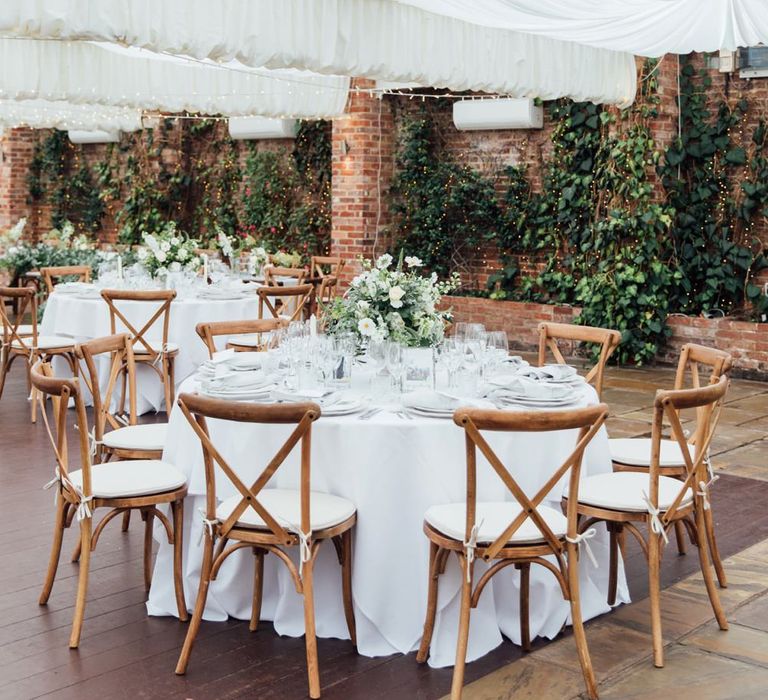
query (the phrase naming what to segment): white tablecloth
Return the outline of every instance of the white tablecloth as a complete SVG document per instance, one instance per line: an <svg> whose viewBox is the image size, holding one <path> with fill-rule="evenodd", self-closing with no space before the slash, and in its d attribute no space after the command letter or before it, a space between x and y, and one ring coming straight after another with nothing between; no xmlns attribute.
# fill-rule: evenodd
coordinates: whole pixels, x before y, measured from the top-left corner
<svg viewBox="0 0 768 700"><path fill-rule="evenodd" d="M312 440L312 488L345 497L357 505L358 518L353 537L353 587L359 654L376 656L415 650L421 636L427 597L428 541L422 530L424 512L433 504L464 501L465 493L464 433L451 420L426 418L407 420L390 413L380 413L365 422L354 416L322 417L314 424ZM188 605L193 606L198 587L202 553L200 508L204 507L204 470L200 444L178 408L172 412L164 457L189 477L189 495L185 503L184 582ZM490 443L531 496L573 449L576 431L552 434L487 434ZM503 634L519 644L518 591L519 573L510 566L495 576L472 612L468 659L477 659L501 643ZM250 485L287 437L289 426L257 426L208 420L213 442ZM228 558L209 590L205 620L250 619L253 566L251 551L241 550ZM272 556L266 556L262 619L273 620L278 633L297 637L304 633L302 603L283 565ZM318 559L315 586L318 636L348 639L342 605L340 571L332 544L324 543ZM452 557L440 581L439 611L431 647L430 665L439 667L453 664L458 623L460 572L458 562ZM554 577L541 566L531 568L531 635L555 636L570 615ZM608 540L603 525L591 544L600 566L596 570L585 555L580 561L582 605L585 620L607 612ZM147 607L150 615L177 615L171 573L172 551L158 529L159 551ZM478 452L478 499L513 500L502 483ZM584 472L591 475L611 470L606 431L601 430L585 454ZM299 463L296 451L272 479L271 486L298 488ZM221 474L217 495L221 500L236 492ZM622 569L618 602L630 602ZM593 389L585 387L584 403L596 401ZM485 562L476 563L475 580L485 571ZM180 389L192 392L196 386L192 377Z"/></svg>
<svg viewBox="0 0 768 700"><path fill-rule="evenodd" d="M207 349L194 330L199 322L212 321L258 319L258 299L255 294L246 298L230 300L193 299L175 300L171 305L168 341L178 344L180 351L175 360L175 376L177 385L193 372L208 356ZM109 310L105 301L100 298L86 298L55 292L49 296L40 328L40 335L63 335L73 337L76 343L110 334ZM137 370L137 405L140 413L161 410L164 404L163 388L157 374L150 368L138 365ZM157 308L157 303L123 301L117 303L119 309L139 331ZM145 336L147 340L162 341L162 319ZM57 374L67 372L65 363L56 363L55 370ZM117 332L124 331L118 318ZM226 338L218 338L221 347L226 342Z"/></svg>

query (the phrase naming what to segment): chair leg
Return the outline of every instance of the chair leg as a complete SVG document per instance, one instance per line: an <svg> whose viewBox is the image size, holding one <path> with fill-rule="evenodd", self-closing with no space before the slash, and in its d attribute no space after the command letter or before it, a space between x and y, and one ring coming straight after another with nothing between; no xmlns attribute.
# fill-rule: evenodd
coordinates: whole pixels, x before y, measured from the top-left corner
<svg viewBox="0 0 768 700"><path fill-rule="evenodd" d="M572 622L575 642L589 700L597 700L598 696L597 685L589 653L583 622L581 610L578 565L577 545L568 542L567 552L568 582Z"/></svg>
<svg viewBox="0 0 768 700"><path fill-rule="evenodd" d="M719 626L721 630L727 630L729 625L719 597L710 566L709 557L709 538L707 537L705 512L703 508L697 508L695 518L697 533L699 544L698 550L701 569L705 584L712 608Z"/></svg>
<svg viewBox="0 0 768 700"><path fill-rule="evenodd" d="M352 531L351 529L344 532L341 537L343 559L342 564L342 590L345 616L352 643L355 648L357 648L356 627L352 589Z"/></svg>
<svg viewBox="0 0 768 700"><path fill-rule="evenodd" d="M37 419L38 390L33 387L30 394L31 402L31 422L36 425Z"/></svg>
<svg viewBox="0 0 768 700"><path fill-rule="evenodd" d="M428 595L427 608L421 642L416 658L418 663L424 663L427 658L433 632L437 606L437 600L439 576L440 547L435 543L430 541Z"/></svg>
<svg viewBox="0 0 768 700"><path fill-rule="evenodd" d="M682 520L676 521L674 526L677 545L679 555L685 555L687 550L685 539L686 532Z"/></svg>
<svg viewBox="0 0 768 700"><path fill-rule="evenodd" d="M131 510L126 510L123 514L121 530L123 532L128 532L131 516Z"/></svg>
<svg viewBox="0 0 768 700"><path fill-rule="evenodd" d="M183 551L183 509L184 503L182 499L171 503L173 522L174 546L173 562L175 594L180 621L185 622L189 619L187 609L184 591L182 563Z"/></svg>
<svg viewBox="0 0 768 700"><path fill-rule="evenodd" d="M175 401L175 358L169 358L169 377L170 399L171 411ZM170 410L168 412L170 415Z"/></svg>
<svg viewBox="0 0 768 700"><path fill-rule="evenodd" d="M205 537L203 558L200 576L200 582L195 606L183 647L179 657L175 671L178 676L186 673L187 668L192 648L201 623L202 617L204 611L211 578L210 578L213 560L213 539L206 534Z"/></svg>
<svg viewBox="0 0 768 700"><path fill-rule="evenodd" d="M8 355L10 354L3 345L0 357L0 399L3 393L6 376L8 372L10 363ZM28 381L29 383L29 376Z"/></svg>
<svg viewBox="0 0 768 700"><path fill-rule="evenodd" d="M154 512L150 509L144 511L145 519L143 563L145 591L149 592L152 576L152 558Z"/></svg>
<svg viewBox="0 0 768 700"><path fill-rule="evenodd" d="M38 601L40 605L44 605L48 602L54 582L60 557L66 518L66 502L60 493L57 497L56 512L53 541L51 549L48 568L42 592Z"/></svg>
<svg viewBox="0 0 768 700"><path fill-rule="evenodd" d="M92 522L92 518L88 517L80 521L81 548L82 552L79 570L77 595L73 623L69 643L69 648L77 648L79 644L84 617L86 604L91 553Z"/></svg>
<svg viewBox="0 0 768 700"><path fill-rule="evenodd" d="M313 582L314 553L303 566L302 583L304 602L305 638L309 692L310 698L316 699L320 697L320 685L315 620Z"/></svg>
<svg viewBox="0 0 768 700"><path fill-rule="evenodd" d="M664 657L660 603L660 561L661 557L660 536L652 532L649 526L648 556L649 588L654 665L659 668L664 667Z"/></svg>
<svg viewBox="0 0 768 700"><path fill-rule="evenodd" d="M521 643L522 650L527 653L531 651L529 615L530 572L530 563L525 562L516 566L520 571L520 583L519 606L520 619Z"/></svg>
<svg viewBox="0 0 768 700"><path fill-rule="evenodd" d="M607 523L609 534L609 575L607 604L612 607L616 604L618 581L618 565L619 543L619 535L623 528L620 524L612 523Z"/></svg>
<svg viewBox="0 0 768 700"><path fill-rule="evenodd" d="M719 552L715 534L714 525L711 506L709 509L703 511L704 522L707 541L720 588L727 588L727 579L726 575Z"/></svg>
<svg viewBox="0 0 768 700"><path fill-rule="evenodd" d="M82 544L80 539L78 539L74 546L73 551L71 557L71 563L75 563L79 562L81 554L81 548L82 550L81 544Z"/></svg>
<svg viewBox="0 0 768 700"><path fill-rule="evenodd" d="M172 360L164 356L162 362L163 376L162 378L164 390L165 407L167 416L169 417L172 409L173 391L171 387L170 370Z"/></svg>
<svg viewBox="0 0 768 700"><path fill-rule="evenodd" d="M253 588L252 611L249 626L249 631L254 632L257 630L260 619L263 591L264 550L256 548L253 549L254 559L254 579Z"/></svg>
<svg viewBox="0 0 768 700"><path fill-rule="evenodd" d="M474 565L466 560L466 556L462 553L461 557L462 565L462 584L458 634L456 656L452 680L450 700L460 700L462 693L470 624L472 577ZM467 567L469 567L469 582L466 578Z"/></svg>

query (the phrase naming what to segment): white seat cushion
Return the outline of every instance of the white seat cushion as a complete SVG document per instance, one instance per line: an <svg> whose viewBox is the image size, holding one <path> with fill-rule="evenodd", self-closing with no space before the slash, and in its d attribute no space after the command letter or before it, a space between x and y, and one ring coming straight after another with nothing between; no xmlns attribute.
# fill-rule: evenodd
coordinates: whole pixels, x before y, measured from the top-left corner
<svg viewBox="0 0 768 700"><path fill-rule="evenodd" d="M46 350L62 348L73 347L75 343L74 338L63 336L38 336L37 343L37 348L41 350ZM24 340L23 346L18 340L11 342L11 347L22 349L25 347L30 350L32 346L32 340L29 338Z"/></svg>
<svg viewBox="0 0 768 700"><path fill-rule="evenodd" d="M494 542L519 514L522 508L515 502L477 502L476 507L476 523L480 524L477 540L478 544ZM466 503L456 503L431 506L425 514L425 520L436 530L456 540L464 541L466 521ZM567 518L559 510L539 504L537 510L553 533L562 538L567 532ZM544 536L532 520L528 517L511 537L510 543L519 544L544 541Z"/></svg>
<svg viewBox="0 0 768 700"><path fill-rule="evenodd" d="M33 331L33 326L30 324L20 324L16 330L17 334L21 336L32 335Z"/></svg>
<svg viewBox="0 0 768 700"><path fill-rule="evenodd" d="M134 354L138 355L149 354L145 346L142 342L136 342L134 345ZM161 352L163 345L161 341L146 340L147 344L151 347L154 352ZM170 353L177 352L179 349L179 345L175 343L169 342L166 345L166 351Z"/></svg>
<svg viewBox="0 0 768 700"><path fill-rule="evenodd" d="M256 496L263 507L286 529L293 532L301 525L301 514L300 491L289 489L264 489ZM334 526L343 522L356 513L356 506L346 499L322 492L310 492L310 527L314 531ZM266 524L254 509L249 507L245 511L238 522L238 526L259 529L267 528ZM225 500L217 507L216 516L220 521L224 521L241 500L242 496L238 494Z"/></svg>
<svg viewBox="0 0 768 700"><path fill-rule="evenodd" d="M92 465L92 492L95 497L104 498L115 498L141 496L163 493L183 487L187 479L174 465L158 460L131 460ZM70 479L77 487L82 487L82 469L70 473Z"/></svg>
<svg viewBox="0 0 768 700"><path fill-rule="evenodd" d="M615 510L639 512L647 511L648 507L642 493L650 494L650 482L649 475L641 472L615 472L588 477L582 480L579 487L579 503ZM672 477L659 476L658 509L665 512L677 497L682 487L682 482ZM693 495L689 487L680 505L684 506L692 501Z"/></svg>
<svg viewBox="0 0 768 700"><path fill-rule="evenodd" d="M633 466L649 466L651 453L652 442L651 438L621 438L617 439L609 439L609 447L612 461L622 464ZM679 443L675 440L660 440L660 454L659 467L671 467L684 466L685 463ZM693 448L690 455L693 456Z"/></svg>
<svg viewBox="0 0 768 700"><path fill-rule="evenodd" d="M106 433L103 437L102 442L106 447L128 450L150 450L155 451L164 449L167 427L167 423L126 426Z"/></svg>

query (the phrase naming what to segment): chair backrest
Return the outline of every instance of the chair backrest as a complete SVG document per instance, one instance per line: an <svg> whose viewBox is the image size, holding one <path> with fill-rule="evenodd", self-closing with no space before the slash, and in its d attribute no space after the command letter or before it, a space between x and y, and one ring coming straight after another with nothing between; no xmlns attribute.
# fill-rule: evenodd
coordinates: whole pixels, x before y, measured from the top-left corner
<svg viewBox="0 0 768 700"><path fill-rule="evenodd" d="M12 343L31 354L33 349L37 347L38 330L37 323L37 301L36 290L32 287L0 287L0 321L2 325L3 333L2 338L3 348L10 348ZM27 312L29 315L32 328L32 334L27 336L21 335L19 331ZM16 310L12 320L6 310L6 301L10 301Z"/></svg>
<svg viewBox="0 0 768 700"><path fill-rule="evenodd" d="M220 523L220 536L225 539L245 511L251 508L262 518L268 530L284 545L297 544L297 537L287 531L259 501L259 494L295 448L300 447L300 481L301 523L291 523L309 536L311 532L310 506L311 434L312 423L321 415L320 407L313 403L259 405L226 401L185 393L179 397L178 404L201 442L204 460L206 484L206 518L213 521L216 517L216 475L214 469L216 464L242 497L227 519ZM226 421L260 424L286 424L295 426L290 435L250 486L243 481L237 470L226 461L211 440L206 420L208 418Z"/></svg>
<svg viewBox="0 0 768 700"><path fill-rule="evenodd" d="M323 278L328 276L339 277L346 264L346 260L340 256L312 256L311 261L311 276L314 278Z"/></svg>
<svg viewBox="0 0 768 700"><path fill-rule="evenodd" d="M288 278L295 279L297 285L301 285L308 274L305 268L298 268L282 267L271 265L264 266L264 281L267 286L280 286L279 278Z"/></svg>
<svg viewBox="0 0 768 700"><path fill-rule="evenodd" d="M554 553L559 557L563 549L560 539L554 534L539 512L538 507L565 476L569 477L567 513L569 538L575 538L578 533L577 508L578 487L584 450L608 417L608 406L603 403L590 407L567 410L543 411L503 411L483 409L461 408L454 412L453 421L465 430L466 454L466 524L465 541L470 541L476 524L477 448L482 453L521 508L520 514L511 522L494 542L484 548L483 557L487 560L493 559L505 546L515 532L530 518ZM573 450L532 497L528 496L486 440L480 431L531 432L548 432L562 430L578 430ZM562 494L556 494L557 501Z"/></svg>
<svg viewBox="0 0 768 700"><path fill-rule="evenodd" d="M97 446L102 440L107 424L114 430L127 425L137 425L137 420L135 363L132 340L128 334L117 334L96 339L75 346L75 353L79 361L85 364L86 372L79 374L93 396L94 438ZM121 396L120 409L124 408L126 397L128 401L128 414L113 412L113 400L118 381L123 371L127 374L124 389L127 395ZM100 378L96 358L107 353L110 355L110 367L106 389L101 393Z"/></svg>
<svg viewBox="0 0 768 700"><path fill-rule="evenodd" d="M558 364L567 364L566 360L559 349L558 340L596 344L600 346L600 351L597 363L585 374L585 379L595 387L598 397L602 396L604 372L607 361L621 342L621 333L615 330L586 326L549 322L541 322L539 326L538 366L543 366L546 362L547 349L551 352Z"/></svg>
<svg viewBox="0 0 768 700"><path fill-rule="evenodd" d="M131 336L134 350L149 356L154 360L158 357L168 342L168 337L171 305L176 296L176 292L171 290L134 291L114 290L102 290L101 295L108 305L110 316L110 333L115 336L118 332L128 332ZM146 303L147 309L145 316L146 322L142 319L140 328L135 327L140 324L131 323L119 307L120 301L136 301ZM162 324L162 348L158 350L153 348L146 336L156 323ZM118 330L118 320L122 328Z"/></svg>
<svg viewBox="0 0 768 700"><path fill-rule="evenodd" d="M205 322L197 324L196 332L208 349L210 359L216 351L215 338L222 336L234 336L246 334L254 334L261 335L287 326L288 322L281 318L270 318L268 319L229 321ZM254 350L265 350L266 344L259 339L259 343L254 346ZM235 344L237 339L232 339Z"/></svg>
<svg viewBox="0 0 768 700"><path fill-rule="evenodd" d="M679 389L685 388L686 375L690 371L691 379L691 386L698 389L701 385L699 370L701 366L708 368L710 373L706 383L716 383L722 374L726 374L732 369L733 359L731 353L697 344L689 343L682 346L676 374L674 388Z"/></svg>
<svg viewBox="0 0 768 700"><path fill-rule="evenodd" d="M317 301L321 304L327 304L331 302L337 294L338 286L338 278L331 275L322 276L317 292Z"/></svg>
<svg viewBox="0 0 768 700"><path fill-rule="evenodd" d="M688 488L693 489L695 499L707 498L707 487L713 476L709 456L709 450L719 419L724 399L730 384L728 375L721 375L716 383L699 388L658 391L655 398L651 440L651 451L648 498L650 508L658 507L658 486L660 470L660 454L664 420L669 422L671 429L671 439L677 442L685 463L685 479L681 481L681 487L677 497L666 511L662 519L665 524L671 520L682 502ZM679 417L680 410L695 408L697 417L693 438L689 439Z"/></svg>
<svg viewBox="0 0 768 700"><path fill-rule="evenodd" d="M274 318L287 318L291 321L300 320L306 304L310 301L315 287L310 284L289 287L269 286L260 287L257 291L259 298L259 317L264 319L264 306L268 309L270 316ZM285 306L290 302L296 304L289 314L281 313L281 307L278 300Z"/></svg>
<svg viewBox="0 0 768 700"><path fill-rule="evenodd" d="M51 442L56 462L56 476L62 496L73 505L84 504L86 508L92 494L91 464L88 421L78 379L63 379L55 378L50 364L37 362L30 370L30 379L33 386L37 390L40 404L40 412ZM78 487L70 481L67 442L67 420L70 402L74 402L76 427L78 433L80 461L79 466L82 470L82 482ZM49 420L47 410L48 403L52 406L53 420ZM46 401L44 397L49 397L51 401ZM55 427L52 431L51 421ZM89 509L86 517L90 516Z"/></svg>
<svg viewBox="0 0 768 700"><path fill-rule="evenodd" d="M40 269L46 288L48 295L52 292L57 281L64 277L77 277L77 281L82 282L90 282L91 278L91 268L88 266L60 266L44 267Z"/></svg>

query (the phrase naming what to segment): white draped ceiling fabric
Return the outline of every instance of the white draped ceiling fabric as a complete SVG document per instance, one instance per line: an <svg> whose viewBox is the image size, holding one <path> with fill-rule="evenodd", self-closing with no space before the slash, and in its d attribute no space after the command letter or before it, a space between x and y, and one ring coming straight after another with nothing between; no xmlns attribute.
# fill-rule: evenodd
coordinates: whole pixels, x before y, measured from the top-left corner
<svg viewBox="0 0 768 700"><path fill-rule="evenodd" d="M512 28L495 28L475 17L470 21L445 15L439 2L426 9L391 0L4 0L0 5L0 35L31 38L113 42L158 52L223 62L235 60L247 66L274 69L300 69L328 75L341 75L412 83L457 91L469 90L546 99L563 97L628 106L634 98L637 77L632 53L587 46L570 40L520 32Z"/></svg>
<svg viewBox="0 0 768 700"><path fill-rule="evenodd" d="M768 2L763 0L437 0L396 0L403 4L431 12L436 12L461 20L499 28L512 29L548 38L566 40L610 50L626 51L640 56L657 57L667 53L707 52L768 44Z"/></svg>
<svg viewBox="0 0 768 700"><path fill-rule="evenodd" d="M33 100L0 100L0 127L11 127L24 126L35 128L53 128L63 130L95 130L111 132L116 131L130 132L142 129L142 111L129 108L108 106L87 103L75 104L59 101Z"/></svg>

